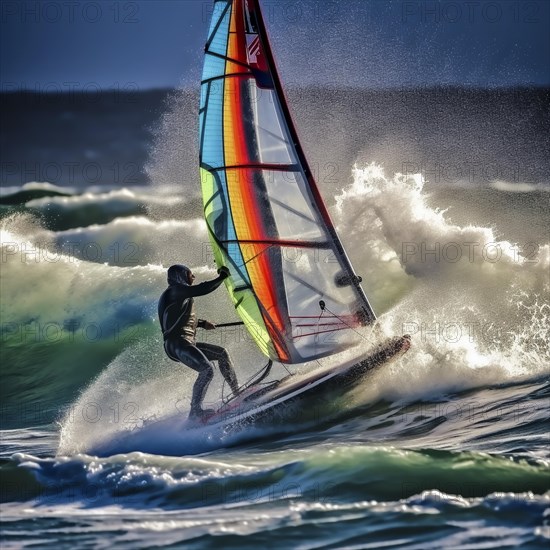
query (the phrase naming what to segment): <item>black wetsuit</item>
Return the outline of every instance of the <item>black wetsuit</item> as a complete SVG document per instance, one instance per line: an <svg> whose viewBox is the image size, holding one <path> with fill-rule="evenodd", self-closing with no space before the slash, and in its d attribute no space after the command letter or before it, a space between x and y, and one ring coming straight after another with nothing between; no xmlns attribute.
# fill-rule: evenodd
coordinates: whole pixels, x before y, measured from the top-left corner
<svg viewBox="0 0 550 550"><path fill-rule="evenodd" d="M223 347L207 343L195 342L195 335L196 327L204 326L204 320L196 319L194 307L194 297L202 296L210 293L217 289L225 278L223 275L215 279L195 285L173 283L166 289L159 300L158 307L158 313L163 333L165 353L172 359L183 363L199 373L198 377L194 385L191 406L191 414L200 413L203 400L209 384L213 377L213 367L209 360L217 360L221 373L234 393L238 393L238 382L229 355Z"/></svg>

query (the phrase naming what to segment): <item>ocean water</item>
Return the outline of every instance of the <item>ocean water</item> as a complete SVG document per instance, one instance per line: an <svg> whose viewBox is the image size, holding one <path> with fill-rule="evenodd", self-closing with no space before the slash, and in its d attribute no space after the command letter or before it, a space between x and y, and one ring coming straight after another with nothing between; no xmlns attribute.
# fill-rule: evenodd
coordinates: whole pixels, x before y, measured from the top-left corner
<svg viewBox="0 0 550 550"><path fill-rule="evenodd" d="M3 131L1 217L2 435L0 449L2 548L342 548L547 548L550 537L550 459L548 429L550 386L550 180L548 90L479 91L448 89L372 92L309 89L290 91L289 96L299 131L338 231L379 318L376 336L365 330L365 340L409 332L413 346L403 358L372 374L353 392L311 402L262 423L220 429L183 430L195 373L165 358L156 319L156 301L165 287L165 269L174 262L188 263L201 281L216 274L200 207L197 170L195 93L183 91L97 98L17 94L1 98L8 122ZM228 347L243 381L265 362L243 329L233 328L202 333L203 339ZM220 322L236 320L224 288L198 301L201 316ZM217 372L205 401L215 401L224 390ZM300 367L297 374L318 367L317 363ZM323 360L325 366L344 359L337 357ZM277 365L273 377L286 373Z"/></svg>

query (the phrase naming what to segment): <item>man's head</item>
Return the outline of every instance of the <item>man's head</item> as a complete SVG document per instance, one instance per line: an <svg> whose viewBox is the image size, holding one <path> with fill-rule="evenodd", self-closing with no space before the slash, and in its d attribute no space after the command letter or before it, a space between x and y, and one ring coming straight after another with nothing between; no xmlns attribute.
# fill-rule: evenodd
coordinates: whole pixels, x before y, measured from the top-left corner
<svg viewBox="0 0 550 550"><path fill-rule="evenodd" d="M167 275L168 283L169 285L176 284L181 284L192 285L195 277L191 270L186 266L180 264L176 264L171 266L168 270Z"/></svg>

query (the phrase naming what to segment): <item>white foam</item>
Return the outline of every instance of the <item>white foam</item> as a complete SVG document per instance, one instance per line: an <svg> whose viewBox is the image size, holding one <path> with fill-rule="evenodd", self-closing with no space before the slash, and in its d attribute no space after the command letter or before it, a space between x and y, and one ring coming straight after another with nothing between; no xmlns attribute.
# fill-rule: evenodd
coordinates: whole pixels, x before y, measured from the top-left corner
<svg viewBox="0 0 550 550"><path fill-rule="evenodd" d="M75 187L61 187L51 183L47 182L28 182L20 186L4 186L0 187L0 196L4 196L12 194L21 191L28 191L37 190L52 191L58 193L73 193L77 192Z"/></svg>
<svg viewBox="0 0 550 550"><path fill-rule="evenodd" d="M428 206L421 175L405 177L399 174L389 179L378 165L354 169L354 182L336 197L336 222L357 271L365 279L363 284L381 317L379 324L385 334L408 333L413 334L413 347L403 359L379 373L364 397L416 398L426 395L484 385L520 377L536 376L550 371L550 308L549 304L549 243L540 243L535 257L525 258L519 254L513 243L498 240L492 228L454 225L446 220L444 212ZM462 256L457 262L454 256L444 256L445 245L449 251L461 250ZM439 255L428 252L440 249Z"/></svg>
<svg viewBox="0 0 550 550"><path fill-rule="evenodd" d="M142 190L132 190L127 188L123 188L97 193L89 191L79 195L69 196L57 196L34 199L26 203L26 207L31 207L40 210L44 210L49 207L56 206L68 211L90 206L96 205L106 209L113 210L120 209L122 206L148 204L170 206L178 205L184 202L183 198L174 196L170 197L162 197L147 192L147 187Z"/></svg>
<svg viewBox="0 0 550 550"><path fill-rule="evenodd" d="M522 182L511 182L500 180L495 180L490 183L490 187L499 191L514 193L546 192L550 192L550 186L546 185L538 184L540 185Z"/></svg>
<svg viewBox="0 0 550 550"><path fill-rule="evenodd" d="M203 219L193 219L182 221L167 220L161 221L154 221L144 217L118 218L105 225L94 224L85 228L80 228L44 235L45 240L49 238L54 244L56 250L73 250L80 258L123 266L152 263L169 265L182 262L182 242L185 243L185 261L195 266L213 262L206 226Z"/></svg>

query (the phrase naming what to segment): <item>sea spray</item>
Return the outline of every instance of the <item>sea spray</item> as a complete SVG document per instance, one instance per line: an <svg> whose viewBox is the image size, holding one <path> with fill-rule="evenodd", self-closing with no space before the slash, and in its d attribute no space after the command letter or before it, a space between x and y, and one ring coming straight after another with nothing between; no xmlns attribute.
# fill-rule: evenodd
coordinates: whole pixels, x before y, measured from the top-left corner
<svg viewBox="0 0 550 550"><path fill-rule="evenodd" d="M513 243L498 240L493 229L484 227L462 227L448 222L443 211L429 205L421 175L386 177L382 168L374 163L362 168L355 166L353 183L336 196L336 221L357 271L365 279L363 284L380 316L378 323L384 334L409 333L413 335L413 347L406 357L375 376L363 399L377 397L414 399L447 391L454 391L524 377L535 377L550 370L550 309L548 303L550 284L548 277L550 244L545 243L538 247L536 258L527 258L519 253ZM452 245L452 256L445 256L445 245Z"/></svg>
<svg viewBox="0 0 550 550"><path fill-rule="evenodd" d="M347 409L385 399L415 400L486 385L540 376L548 372L548 244L542 243L535 258L523 256L514 250L514 243L498 240L492 228L450 224L444 212L430 205L421 175L386 177L381 167L373 164L355 169L353 183L336 195L331 212L348 253L380 318L373 333L369 327L363 331L365 348L379 338L407 332L413 334L413 346L407 356L374 376L360 393L347 402ZM39 311L41 320L61 326L80 315L79 329L89 323L124 327L109 352L117 356L81 367L75 383L88 379L86 388L72 405L77 416L67 414L62 422L61 453L90 449L102 442L115 448L122 435L164 417L174 416L173 426L150 447L170 451L170 440L182 416L186 417L193 373L165 358L156 324L156 301L165 286L165 270L169 262L188 261L201 281L216 275L200 220L194 215L182 218L166 210L167 219L129 217L62 231L47 230L27 214L8 217L3 220L3 292L15 296L21 279L31 288L22 300L4 300L3 309L10 321L26 324L33 309ZM240 372L252 373L263 361L244 329L200 334L229 349ZM116 243L137 242L142 253L136 266L114 261L96 262L82 255L66 253L66 244L75 242L84 250L92 244L107 250ZM225 292L200 299L201 315L217 322L232 320L233 309ZM356 350L343 357L331 358L301 366L299 371L335 364L362 350ZM145 204L186 204L159 187L160 196ZM58 261L40 262L22 252L36 250L38 245ZM448 244L464 242L478 244L463 246L460 261L455 261ZM134 419L133 402L139 402L138 422L121 423L120 418ZM53 385L43 379L33 391L51 392ZM208 398L214 400L221 389L219 380L214 381ZM17 342L12 341L14 357L21 356ZM73 203L67 201L68 217L73 216ZM84 193L83 209L92 199ZM102 204L119 198L109 194ZM139 433L133 443L145 444ZM75 367L64 359L68 372ZM496 262L494 250L502 251ZM53 198L61 206L64 198ZM179 401L181 411L173 410Z"/></svg>

